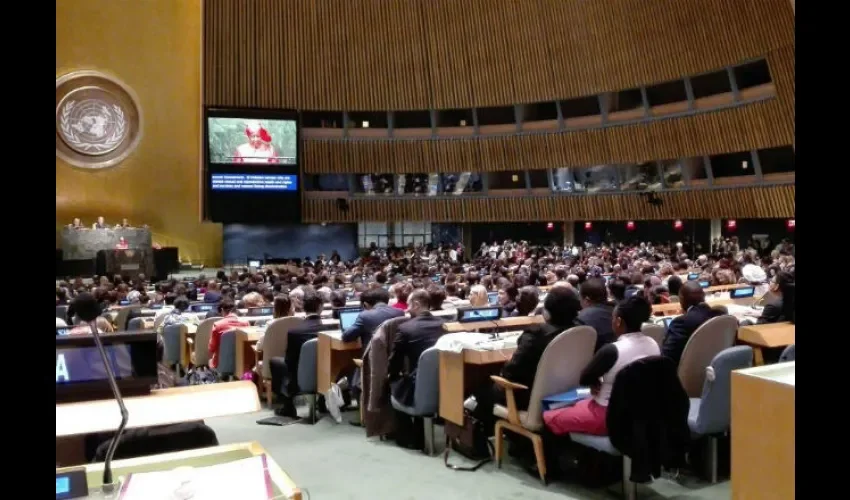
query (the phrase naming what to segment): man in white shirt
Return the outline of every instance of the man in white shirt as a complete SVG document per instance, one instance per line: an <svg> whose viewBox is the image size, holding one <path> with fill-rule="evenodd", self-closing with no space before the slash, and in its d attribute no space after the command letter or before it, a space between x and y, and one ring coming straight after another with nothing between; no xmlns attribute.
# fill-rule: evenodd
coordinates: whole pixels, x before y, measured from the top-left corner
<svg viewBox="0 0 850 500"><path fill-rule="evenodd" d="M164 296L164 300L165 304L156 314L154 318L154 329L158 328L160 326L167 315L170 314L173 309L173 304L177 297L174 293L169 292Z"/></svg>

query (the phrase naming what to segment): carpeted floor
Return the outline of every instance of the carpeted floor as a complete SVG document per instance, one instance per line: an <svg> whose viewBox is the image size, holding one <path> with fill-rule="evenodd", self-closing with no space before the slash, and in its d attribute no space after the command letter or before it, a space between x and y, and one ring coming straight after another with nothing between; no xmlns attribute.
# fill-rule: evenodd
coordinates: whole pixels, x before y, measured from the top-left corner
<svg viewBox="0 0 850 500"><path fill-rule="evenodd" d="M404 500L422 500L438 498L442 500L559 499L622 499L619 487L613 487L608 490L588 490L573 484L554 482L546 487L507 457L501 470L491 463L474 472L453 471L443 466L442 428L437 426L438 456L430 457L418 452L401 449L393 443L365 438L364 431L345 422L337 426L327 415L314 425L299 423L282 427L258 425L256 420L272 415L268 409L257 413L206 420L215 431L221 444L258 441L307 494L307 500L383 499ZM715 485L689 478L681 484L663 478L646 487L639 487L639 499L713 500L730 498L730 484L727 480ZM343 413L346 421L354 416L353 412Z"/></svg>

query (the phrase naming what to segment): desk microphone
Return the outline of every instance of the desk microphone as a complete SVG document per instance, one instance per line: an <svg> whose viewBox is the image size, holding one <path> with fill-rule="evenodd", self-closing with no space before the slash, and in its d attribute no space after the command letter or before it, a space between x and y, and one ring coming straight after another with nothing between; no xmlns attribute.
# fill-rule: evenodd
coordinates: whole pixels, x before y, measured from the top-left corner
<svg viewBox="0 0 850 500"><path fill-rule="evenodd" d="M82 321L86 321L90 326L91 332L105 368L109 383L113 394L119 406L121 414L121 421L116 433L110 442L105 459L102 489L103 493L112 493L117 485L113 481L111 463L119 441L127 424L129 415L117 384L115 376L100 337L95 321L101 312L100 306L91 293L82 293L75 298L73 302L76 314Z"/></svg>

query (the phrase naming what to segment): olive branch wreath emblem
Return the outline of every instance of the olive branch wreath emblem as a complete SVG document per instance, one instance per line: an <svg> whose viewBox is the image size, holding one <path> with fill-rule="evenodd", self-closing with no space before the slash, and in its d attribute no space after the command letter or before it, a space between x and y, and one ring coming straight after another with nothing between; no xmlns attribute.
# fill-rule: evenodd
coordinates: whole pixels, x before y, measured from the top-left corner
<svg viewBox="0 0 850 500"><path fill-rule="evenodd" d="M60 129L66 141L77 149L82 151L98 153L111 150L123 140L126 127L126 121L124 113L120 106L112 103L111 107L104 106L105 110L111 111L114 115L115 127L110 135L102 142L95 143L82 140L72 126L71 115L77 104L76 101L69 101L61 108L59 124Z"/></svg>

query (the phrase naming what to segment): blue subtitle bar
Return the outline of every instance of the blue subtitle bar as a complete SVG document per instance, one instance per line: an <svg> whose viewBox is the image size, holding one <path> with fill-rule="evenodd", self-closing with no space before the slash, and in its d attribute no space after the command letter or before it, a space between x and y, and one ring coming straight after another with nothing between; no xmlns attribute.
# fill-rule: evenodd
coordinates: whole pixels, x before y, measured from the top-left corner
<svg viewBox="0 0 850 500"><path fill-rule="evenodd" d="M212 174L211 179L211 189L215 191L297 191L298 187L298 177L295 175L281 174Z"/></svg>

